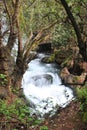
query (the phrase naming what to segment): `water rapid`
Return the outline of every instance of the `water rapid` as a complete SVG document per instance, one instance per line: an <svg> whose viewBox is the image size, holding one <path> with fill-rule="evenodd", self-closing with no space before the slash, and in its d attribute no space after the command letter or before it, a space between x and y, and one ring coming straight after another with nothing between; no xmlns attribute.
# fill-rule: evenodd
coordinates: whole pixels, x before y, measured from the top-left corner
<svg viewBox="0 0 87 130"><path fill-rule="evenodd" d="M46 56L43 54L39 54L37 58L33 60L29 63L29 67L27 71L25 73L23 77L23 79L22 84L24 93L27 99L33 104L31 110L32 108L33 113L39 113L39 115L43 116L45 114L49 113L49 115L51 115L55 113L55 112L58 108L58 106L63 107L64 107L72 100L73 96L73 92L70 88L63 85L61 85L61 80L58 75L59 69L54 65L56 64L46 64L41 62L41 59Z"/></svg>

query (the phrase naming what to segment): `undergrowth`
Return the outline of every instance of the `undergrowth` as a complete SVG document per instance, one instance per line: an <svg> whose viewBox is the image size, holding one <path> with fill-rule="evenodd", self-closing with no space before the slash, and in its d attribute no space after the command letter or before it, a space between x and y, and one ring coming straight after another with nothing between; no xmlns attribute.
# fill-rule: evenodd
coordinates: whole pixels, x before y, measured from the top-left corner
<svg viewBox="0 0 87 130"><path fill-rule="evenodd" d="M18 122L25 124L27 123L31 125L36 125L40 123L42 122L38 119L30 115L31 112L28 106L25 106L27 105L23 103L21 99L16 99L12 104L8 104L7 101L3 100L0 99L0 118L1 116L3 120L3 117L5 121L12 121L13 119L17 121Z"/></svg>
<svg viewBox="0 0 87 130"><path fill-rule="evenodd" d="M83 122L87 123L87 84L86 86L80 89L77 89L78 99L80 103L80 108L81 112L82 116L81 114Z"/></svg>

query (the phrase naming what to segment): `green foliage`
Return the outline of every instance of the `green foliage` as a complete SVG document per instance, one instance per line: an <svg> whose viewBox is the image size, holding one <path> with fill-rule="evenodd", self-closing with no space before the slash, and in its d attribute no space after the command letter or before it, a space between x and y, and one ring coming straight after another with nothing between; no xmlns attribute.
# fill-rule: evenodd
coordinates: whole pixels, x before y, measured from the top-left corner
<svg viewBox="0 0 87 130"><path fill-rule="evenodd" d="M41 125L40 130L49 130L47 126L42 126Z"/></svg>
<svg viewBox="0 0 87 130"><path fill-rule="evenodd" d="M65 66L69 67L71 63L72 57L71 53L69 56L70 57L65 58L64 62L60 65L63 67L65 67Z"/></svg>
<svg viewBox="0 0 87 130"><path fill-rule="evenodd" d="M81 89L77 89L79 99L83 100L83 97L86 101L87 99L87 87L85 87Z"/></svg>
<svg viewBox="0 0 87 130"><path fill-rule="evenodd" d="M83 122L87 123L87 110L85 113L84 111L83 118Z"/></svg>
<svg viewBox="0 0 87 130"><path fill-rule="evenodd" d="M75 35L73 30L71 26L72 25L67 24L69 23L63 23L65 24L59 23L61 24L56 25L55 30L53 34L53 43L55 43L54 46L58 47L56 46L60 47L58 46L64 46L65 47L70 44L70 40L72 39L72 35L74 38L74 34Z"/></svg>
<svg viewBox="0 0 87 130"><path fill-rule="evenodd" d="M0 78L5 79L6 77L6 75L2 74L0 74Z"/></svg>
<svg viewBox="0 0 87 130"><path fill-rule="evenodd" d="M0 85L5 86L6 85L8 80L7 81L7 76L4 74L0 74Z"/></svg>
<svg viewBox="0 0 87 130"><path fill-rule="evenodd" d="M7 119L7 120L11 120L12 118L18 120L16 121L20 121L20 122L25 124L28 123L34 125L41 123L40 122L40 120L39 120L35 118L35 119L30 115L31 111L29 109L20 99L16 99L13 103L9 105L8 103L7 105L7 102L3 100L0 100L0 115L1 115Z"/></svg>
<svg viewBox="0 0 87 130"><path fill-rule="evenodd" d="M48 59L49 64L50 63L55 61L55 54L51 54L51 55Z"/></svg>
<svg viewBox="0 0 87 130"><path fill-rule="evenodd" d="M81 105L80 104L80 109L82 112L82 117L83 121L87 123L87 86L85 86L85 87L81 89L77 89L78 99L80 101Z"/></svg>

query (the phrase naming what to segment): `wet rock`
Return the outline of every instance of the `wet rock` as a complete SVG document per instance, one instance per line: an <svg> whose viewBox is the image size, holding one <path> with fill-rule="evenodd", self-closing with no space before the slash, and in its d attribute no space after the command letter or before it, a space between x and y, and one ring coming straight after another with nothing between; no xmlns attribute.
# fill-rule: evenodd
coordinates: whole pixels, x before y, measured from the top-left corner
<svg viewBox="0 0 87 130"><path fill-rule="evenodd" d="M62 78L68 76L66 75L70 75L70 72L69 72L67 67L64 67L61 71L60 75Z"/></svg>
<svg viewBox="0 0 87 130"><path fill-rule="evenodd" d="M41 62L46 63L54 63L55 59L56 58L49 56L51 57L46 57L42 58Z"/></svg>
<svg viewBox="0 0 87 130"><path fill-rule="evenodd" d="M79 62L80 69L81 69L85 72L87 72L87 62L81 62L80 64Z"/></svg>
<svg viewBox="0 0 87 130"><path fill-rule="evenodd" d="M42 74L44 75L39 75L32 77L33 82L35 86L40 86L52 84L53 80L52 76L48 74Z"/></svg>
<svg viewBox="0 0 87 130"><path fill-rule="evenodd" d="M65 84L68 83L72 83L72 79L73 80L72 76L68 70L66 66L65 68L62 69L60 73L60 76L62 80Z"/></svg>
<svg viewBox="0 0 87 130"><path fill-rule="evenodd" d="M49 58L50 57L45 57L41 59L41 62L46 63L50 63Z"/></svg>

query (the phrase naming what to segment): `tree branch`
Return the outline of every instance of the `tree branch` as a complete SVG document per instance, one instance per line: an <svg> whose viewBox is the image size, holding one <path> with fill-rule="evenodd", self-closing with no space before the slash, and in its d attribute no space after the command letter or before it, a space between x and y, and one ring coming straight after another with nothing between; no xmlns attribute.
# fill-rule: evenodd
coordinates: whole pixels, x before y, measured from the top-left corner
<svg viewBox="0 0 87 130"><path fill-rule="evenodd" d="M15 1L14 5L15 3L13 10L14 8L14 11L12 17L9 18L11 22L10 25L10 32L7 45L7 48L11 51L13 47L16 40L18 34L18 30L16 26L17 26L16 23L17 25L17 21L18 17L17 17L19 13L18 11L19 7L19 0L15 0Z"/></svg>
<svg viewBox="0 0 87 130"><path fill-rule="evenodd" d="M26 60L29 55L30 51L35 44L38 45L42 42L47 35L47 34L44 32L52 28L58 21L57 21L44 28L38 33L32 41L28 44L28 48L25 53L24 56L24 61L26 61ZM44 33L46 34L44 35L43 36Z"/></svg>
<svg viewBox="0 0 87 130"><path fill-rule="evenodd" d="M60 0L69 18L71 22L73 27L76 34L77 40L78 42L78 46L80 50L80 54L81 54L85 62L86 61L87 61L86 47L86 43L83 42L81 34L80 29L79 29L75 19L72 13L71 12L71 11L66 1L67 0ZM58 0L56 0L56 1L57 1Z"/></svg>
<svg viewBox="0 0 87 130"><path fill-rule="evenodd" d="M4 5L6 10L6 12L9 18L10 23L11 21L10 20L11 18L9 10L7 5L6 0L3 0Z"/></svg>

